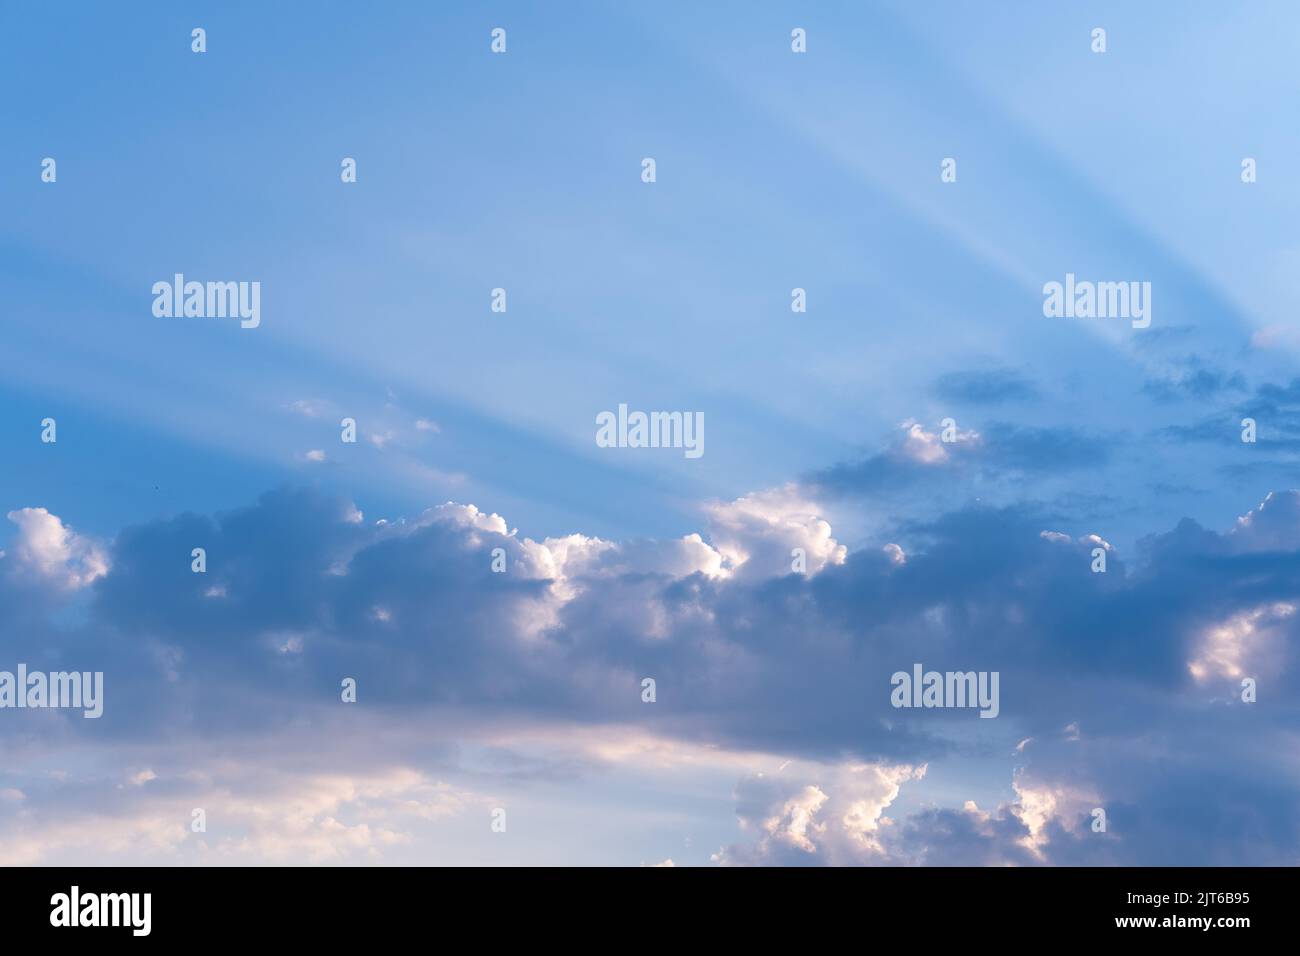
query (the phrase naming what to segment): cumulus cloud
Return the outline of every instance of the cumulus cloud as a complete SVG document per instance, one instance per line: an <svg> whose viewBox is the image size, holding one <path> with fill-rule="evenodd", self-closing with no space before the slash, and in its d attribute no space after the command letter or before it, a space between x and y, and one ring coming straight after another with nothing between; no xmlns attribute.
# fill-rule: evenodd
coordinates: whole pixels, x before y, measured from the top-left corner
<svg viewBox="0 0 1300 956"><path fill-rule="evenodd" d="M1201 684L1215 677L1236 681L1244 676L1273 670L1280 662L1277 657L1291 633L1290 620L1296 612L1296 605L1288 602L1274 602L1266 605L1235 613L1223 620L1208 623L1201 633L1187 666L1190 673Z"/></svg>
<svg viewBox="0 0 1300 956"><path fill-rule="evenodd" d="M726 865L855 865L890 862L883 840L895 821L884 814L906 782L924 778L926 766L850 763L837 765L801 765L779 776L757 774L740 781L735 793L739 826L750 839L724 848L714 855L714 862ZM817 773L817 783L800 783L801 775Z"/></svg>
<svg viewBox="0 0 1300 956"><path fill-rule="evenodd" d="M904 431L904 437L896 448L896 454L902 458L923 465L935 465L947 462L950 458L949 445L965 443L974 444L979 442L980 436L977 432L958 429L954 426L950 426L951 432L948 436L936 431L927 431L920 423L910 420L900 426Z"/></svg>
<svg viewBox="0 0 1300 956"><path fill-rule="evenodd" d="M650 731L671 753L702 752L715 767L737 753L783 754L794 770L763 779L744 771L736 796L747 840L720 851L719 862L839 860L1051 862L1285 860L1298 853L1297 789L1277 763L1295 736L1295 616L1286 612L1300 586L1300 552L1286 539L1277 495L1223 534L1186 522L1143 541L1129 561L1109 560L1107 574L1090 573L1086 550L1104 540L1045 531L1041 516L1012 509L966 508L913 527L908 550L878 542L849 553L806 493L791 485L710 507L705 530L668 541L608 541L581 533L533 541L492 511L450 502L407 520L358 521L355 504L307 490L272 491L253 506L209 517L189 514L123 529L95 565L74 533L35 512L5 561L94 580L87 621L71 629L10 628L12 656L34 660L50 655L111 674L111 701L94 731L51 712L46 732L130 751L119 781L146 768L159 776L126 790L148 796L172 776L149 753L161 726L178 741L219 732L249 741L338 714L340 678L356 678L374 742L398 727L440 726L468 736L503 722L510 737L527 725L572 738L584 728L609 731L602 753L663 754L630 745ZM1010 800L889 813L901 789L924 787L921 770L951 757L991 752L1025 761ZM889 675L920 661L929 669L999 671L1003 698L998 721L980 721L969 711L894 710ZM362 853L403 828L325 810L293 845L304 853L322 832ZM1171 822L1187 817L1242 833L1237 844L1180 845ZM1083 825L1090 800L1105 801L1113 832L1099 840ZM1243 673L1264 677L1259 704L1242 703L1233 685ZM1212 783L1231 796L1231 806L1191 806ZM187 554L196 541L208 548L208 573L192 574ZM789 572L793 548L808 552L808 574ZM10 722L0 728L0 749L24 741ZM641 679L657 681L657 703L642 703ZM31 780L0 780L0 785L31 794ZM1217 762L1231 751L1236 781ZM498 548L506 570L492 570Z"/></svg>
<svg viewBox="0 0 1300 956"><path fill-rule="evenodd" d="M869 866L924 865L996 866L1115 861L1122 841L1090 827L1099 798L1094 792L1059 782L1032 781L1019 772L1010 784L1015 797L985 811L972 799L951 807L922 806L898 817L886 814L904 788L926 777L926 765L849 764L799 767L799 774L816 773L817 784L756 776L745 779L736 789L737 813L744 840L721 849L712 859L722 865L766 865Z"/></svg>
<svg viewBox="0 0 1300 956"><path fill-rule="evenodd" d="M790 572L793 549L800 549L805 555L807 572L814 575L829 565L843 564L848 550L833 538L831 526L821 515L821 510L795 484L746 496L726 504L716 504L708 508L711 538L726 571L747 578L776 577Z"/></svg>
<svg viewBox="0 0 1300 956"><path fill-rule="evenodd" d="M8 512L6 517L18 527L18 534L4 558L17 567L6 568L17 574L49 584L66 591L74 591L85 587L107 574L110 564L107 552L98 542L75 532L58 517L44 508L28 507Z"/></svg>

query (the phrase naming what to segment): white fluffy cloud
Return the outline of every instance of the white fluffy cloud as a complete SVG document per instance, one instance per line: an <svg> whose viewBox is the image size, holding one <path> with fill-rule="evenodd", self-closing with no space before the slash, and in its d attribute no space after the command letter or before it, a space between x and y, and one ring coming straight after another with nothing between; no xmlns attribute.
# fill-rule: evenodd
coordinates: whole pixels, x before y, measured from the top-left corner
<svg viewBox="0 0 1300 956"><path fill-rule="evenodd" d="M1011 784L1015 798L987 811L968 799L958 808L922 807L897 820L885 814L905 786L924 777L928 766L873 763L822 765L804 763L772 778L761 774L744 779L736 789L737 815L746 840L726 847L713 856L714 862L725 865L1029 865L1069 861L1082 845L1105 848L1113 843L1105 834L1090 833L1090 811L1102 801L1092 789L1059 781L1030 780L1018 771Z"/></svg>
<svg viewBox="0 0 1300 956"><path fill-rule="evenodd" d="M981 438L980 434L972 430L961 430L954 427L950 442L944 442L942 432L929 432L919 423L910 419L899 426L905 434L893 452L899 457L923 465L938 465L946 462L950 459L949 444L978 444Z"/></svg>
<svg viewBox="0 0 1300 956"><path fill-rule="evenodd" d="M775 775L756 774L741 780L736 789L737 813L741 829L750 841L723 848L712 859L723 865L814 863L821 865L879 863L890 862L881 836L895 822L884 814L906 782L923 779L927 766L895 765L876 763L813 764L789 761Z"/></svg>
<svg viewBox="0 0 1300 956"><path fill-rule="evenodd" d="M831 564L843 564L848 550L833 538L831 525L823 518L820 506L808 500L796 485L787 486L754 493L725 504L715 504L708 508L710 536L727 572L740 578L749 579L780 576L791 573L794 548L802 549L805 555L807 573L814 574Z"/></svg>
<svg viewBox="0 0 1300 956"><path fill-rule="evenodd" d="M86 586L109 572L109 560L106 552L98 543L87 537L76 533L45 508L28 508L8 511L7 518L17 526L18 533L4 560L16 562L19 573L65 590L76 590Z"/></svg>

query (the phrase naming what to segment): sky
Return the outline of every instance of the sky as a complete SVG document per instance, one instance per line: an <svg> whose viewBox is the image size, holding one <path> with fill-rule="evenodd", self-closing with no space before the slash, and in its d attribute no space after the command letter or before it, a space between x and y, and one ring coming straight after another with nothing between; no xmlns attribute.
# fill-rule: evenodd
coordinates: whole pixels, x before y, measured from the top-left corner
<svg viewBox="0 0 1300 956"><path fill-rule="evenodd" d="M0 863L235 865L1252 865L1300 863L1300 718L1296 607L1300 602L1300 249L1296 179L1299 15L1291 3L764 3L497 3L0 5L0 670L103 672L104 712L0 707ZM913 669L999 675L999 711L894 706L892 676ZM260 283L260 321L156 314L154 286L180 273L190 281ZM621 406L703 419L702 453L601 443L597 417ZM1067 278L1145 288L1148 328L1121 316L1047 315L1046 286Z"/></svg>

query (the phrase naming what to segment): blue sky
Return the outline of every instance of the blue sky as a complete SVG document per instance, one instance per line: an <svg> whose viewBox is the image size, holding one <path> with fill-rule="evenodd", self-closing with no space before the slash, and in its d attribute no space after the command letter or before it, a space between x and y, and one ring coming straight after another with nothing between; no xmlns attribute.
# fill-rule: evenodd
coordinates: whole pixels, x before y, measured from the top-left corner
<svg viewBox="0 0 1300 956"><path fill-rule="evenodd" d="M783 3L389 5L301 10L259 4L6 7L1 11L0 274L6 296L0 370L0 664L103 669L111 699L100 722L0 709L0 826L14 862L925 863L1296 863L1295 640L1300 504L1291 489L1300 432L1297 133L1285 107L1300 91L1291 5ZM891 710L888 677L919 659L940 668L1001 671L999 719ZM192 279L261 282L262 324L153 315L151 285L180 271ZM596 446L595 415L619 407L702 411L706 453ZM1065 277L1152 283L1152 323L1044 317L1042 287ZM1259 702L1236 700L1242 676L1260 679ZM1115 826L1094 835L1087 814L1101 805ZM659 700L643 705L638 680L656 676ZM337 699L345 675L361 687L355 706ZM790 575L793 547L808 552L808 574ZM210 552L202 579L188 565L196 545ZM1109 551L1105 576L1088 568L1099 542ZM508 552L504 576L487 569L494 546ZM340 442L341 418L357 420L358 443ZM357 159L357 183L340 182L341 158ZM188 828L197 806L210 810L206 834ZM57 419L58 443L40 442L43 418ZM492 28L507 30L507 53L490 52ZM493 808L509 812L506 834L488 828ZM791 53L792 28L807 30L807 53ZM1239 440L1245 416L1257 419L1259 441ZM957 159L957 182L939 181L943 158ZM207 30L207 52L191 52L192 28ZM57 160L57 182L41 182L42 158Z"/></svg>

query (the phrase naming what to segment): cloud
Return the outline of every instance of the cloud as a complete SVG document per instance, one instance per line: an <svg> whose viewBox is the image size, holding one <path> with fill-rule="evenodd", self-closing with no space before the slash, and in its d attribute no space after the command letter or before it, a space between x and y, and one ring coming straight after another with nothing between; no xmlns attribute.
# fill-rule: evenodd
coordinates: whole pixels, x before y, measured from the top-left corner
<svg viewBox="0 0 1300 956"><path fill-rule="evenodd" d="M48 584L65 591L74 591L85 587L107 574L110 566L108 554L98 542L76 533L59 518L44 508L28 507L8 512L6 517L18 527L18 534L9 551L5 552L6 570L16 575Z"/></svg>
<svg viewBox="0 0 1300 956"><path fill-rule="evenodd" d="M933 383L932 390L937 396L947 401L975 405L990 405L1017 402L1026 403L1036 400L1039 396L1038 388L1032 380L1013 370L1007 369L958 371L945 374Z"/></svg>
<svg viewBox="0 0 1300 956"><path fill-rule="evenodd" d="M1109 460L1116 440L1071 427L1044 428L996 421L978 429L952 427L945 442L943 428L932 431L912 419L901 424L902 433L887 450L855 461L839 463L806 476L806 483L811 492L838 495L898 495L926 485L951 487L956 479L963 485L994 487L1000 482L1016 482L1026 475L1047 475L1099 467Z"/></svg>
<svg viewBox="0 0 1300 956"><path fill-rule="evenodd" d="M1111 833L1092 830L1092 811L1100 801L1096 793L1067 783L1034 781L1020 771L1010 783L1015 798L984 811L971 799L956 807L923 806L896 817L886 813L905 788L926 777L926 765L844 764L800 767L797 774L817 774L818 784L801 784L798 779L746 778L736 789L737 816L745 840L722 848L712 859L722 865L892 866L897 865L993 866L1117 862L1123 843Z"/></svg>
<svg viewBox="0 0 1300 956"><path fill-rule="evenodd" d="M803 765L780 778L757 774L741 780L735 791L739 826L751 840L723 848L712 859L717 863L725 865L857 865L889 862L888 852L882 841L894 821L884 815L906 782L923 778L926 767L851 763L836 765ZM799 775L817 773L818 783L800 783Z"/></svg>
<svg viewBox="0 0 1300 956"><path fill-rule="evenodd" d="M289 403L284 407L304 417L313 419L322 417L333 408L332 404L324 401L311 399L299 399Z"/></svg>
<svg viewBox="0 0 1300 956"><path fill-rule="evenodd" d="M808 573L815 574L829 565L842 565L848 550L833 538L830 524L820 516L822 509L811 501L793 484L781 488L753 494L726 504L716 504L708 508L711 539L727 570L744 578L775 577L790 572L793 550L797 548L805 553Z"/></svg>
<svg viewBox="0 0 1300 956"><path fill-rule="evenodd" d="M175 776L156 755L160 727L176 745L221 734L246 749L287 727L327 726L339 746L369 746L375 758L428 775L399 752L394 730L439 728L443 740L483 739L494 727L510 741L526 726L568 740L599 731L603 755L707 753L706 764L725 765L729 755L765 753L793 763L776 778L744 774L736 793L750 843L723 850L722 862L856 860L1130 861L1288 859L1300 852L1299 794L1280 757L1294 744L1296 615L1282 612L1300 588L1295 492L1277 492L1223 533L1186 521L1125 553L1093 534L1065 535L1030 509L971 507L907 525L903 546L876 541L849 552L804 488L784 486L708 507L706 530L667 540L610 541L579 533L537 540L523 536L498 513L450 502L410 518L365 522L352 502L302 488L272 491L251 506L212 516L188 514L123 529L104 552L84 621L60 631L12 627L11 656L106 671L109 703L95 729L50 711L41 725L0 725L0 750L47 742L89 742L122 755L118 782L147 768L158 776L128 790L149 795ZM923 786L920 768L989 752L1024 761L1016 799L977 813L964 803L898 815L887 813L902 788ZM915 662L940 670L999 671L1002 715L993 722L958 711L894 710L889 675ZM285 845L282 852L311 854L317 837L364 854L406 829L329 810ZM7 561L44 567L59 580L80 569L74 535L52 516L29 522ZM1240 845L1179 846L1159 814L1188 814L1213 828L1228 811L1256 822ZM1189 806L1221 779L1228 753L1241 777L1223 809ZM1102 799L1116 827L1104 841L1090 839L1083 802ZM325 774L325 752L299 739L307 778ZM1239 674L1261 678L1258 704L1240 701ZM340 704L341 678L357 680L359 704ZM189 553L200 545L208 551L207 573L192 573ZM1107 573L1091 573L1093 546L1108 548ZM806 548L809 573L791 573L789 553ZM534 739L513 766L532 767L542 743ZM32 780L0 779L0 787L21 790L34 802ZM645 676L657 681L656 703L640 699ZM505 556L505 571L493 571L496 548ZM0 600L0 616L24 607Z"/></svg>
<svg viewBox="0 0 1300 956"><path fill-rule="evenodd" d="M1289 490L1282 492L1270 492L1258 506L1239 518L1226 539L1229 548L1236 553L1246 552L1295 551L1300 548L1300 491Z"/></svg>
<svg viewBox="0 0 1300 956"><path fill-rule="evenodd" d="M1146 394L1165 402L1186 398L1201 400L1215 399L1226 392L1246 390L1247 384L1243 375L1205 366L1194 357L1184 365L1172 370L1165 377L1147 379L1141 390Z"/></svg>
<svg viewBox="0 0 1300 956"><path fill-rule="evenodd" d="M0 805L0 864L32 865L53 860L110 861L129 851L156 865L201 864L277 864L294 861L318 864L375 860L412 841L418 828L463 816L471 807L486 806L487 800L408 768L396 767L381 771L320 770L306 773L275 766L272 762L225 759L217 773L182 765L163 775L146 770L132 777L130 797L95 776L48 778L33 783L41 799L7 811ZM202 812L202 829L195 829L196 809Z"/></svg>
<svg viewBox="0 0 1300 956"><path fill-rule="evenodd" d="M1246 398L1190 424L1169 424L1159 432L1180 441L1195 441L1238 447L1242 445L1242 420L1248 417L1256 421L1260 451L1271 450L1291 453L1300 447L1300 378L1285 384L1263 382ZM1230 383L1233 389L1240 389L1243 384L1234 378ZM1288 457L1284 463L1288 471L1294 464ZM1256 468L1268 463L1256 461L1251 467ZM1221 406L1225 404L1215 395L1216 402Z"/></svg>
<svg viewBox="0 0 1300 956"><path fill-rule="evenodd" d="M1258 674L1272 670L1279 663L1278 653L1288 637L1288 628L1283 627L1296 612L1296 604L1284 602L1274 602L1263 606L1235 613L1224 620L1210 623L1205 627L1188 663L1188 670L1198 682L1205 683L1215 677L1230 680L1237 680L1249 674Z"/></svg>

